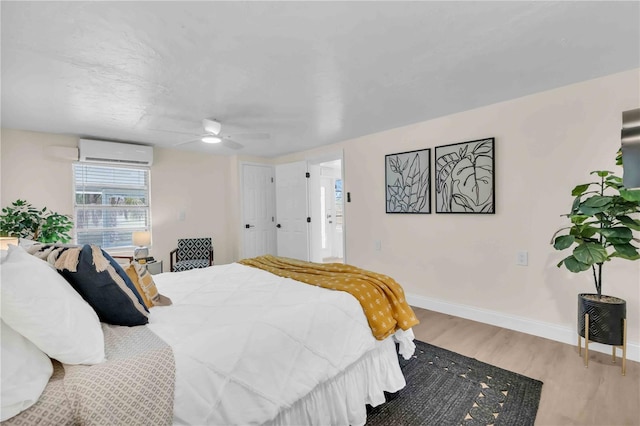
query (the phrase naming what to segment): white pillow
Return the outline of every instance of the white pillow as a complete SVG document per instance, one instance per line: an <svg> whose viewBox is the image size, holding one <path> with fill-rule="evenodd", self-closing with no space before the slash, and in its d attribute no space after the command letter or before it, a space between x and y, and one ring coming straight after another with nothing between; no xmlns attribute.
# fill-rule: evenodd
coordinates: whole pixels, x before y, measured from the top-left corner
<svg viewBox="0 0 640 426"><path fill-rule="evenodd" d="M4 421L14 416L33 405L41 395L53 371L52 363L48 356L27 339L5 324L4 321L0 321L1 343L1 367L2 373L0 381L0 421Z"/></svg>
<svg viewBox="0 0 640 426"><path fill-rule="evenodd" d="M96 364L105 360L104 336L96 313L58 272L53 269L44 261L29 254L21 247L10 246L8 256L1 266L1 309L0 314L4 322L32 342L50 357L67 364Z"/></svg>
<svg viewBox="0 0 640 426"><path fill-rule="evenodd" d="M36 244L42 244L40 242L26 238L21 238L23 237L19 238L19 242L18 245L26 249Z"/></svg>

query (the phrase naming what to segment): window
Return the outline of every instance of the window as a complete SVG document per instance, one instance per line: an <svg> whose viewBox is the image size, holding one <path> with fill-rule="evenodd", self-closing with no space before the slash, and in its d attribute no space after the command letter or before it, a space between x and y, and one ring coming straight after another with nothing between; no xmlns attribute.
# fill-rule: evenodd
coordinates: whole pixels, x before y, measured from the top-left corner
<svg viewBox="0 0 640 426"><path fill-rule="evenodd" d="M73 165L75 198L74 209L76 240L77 244L96 244L106 249L128 247L133 247L132 235L133 231L144 231L150 229L149 184L149 169L77 163Z"/></svg>

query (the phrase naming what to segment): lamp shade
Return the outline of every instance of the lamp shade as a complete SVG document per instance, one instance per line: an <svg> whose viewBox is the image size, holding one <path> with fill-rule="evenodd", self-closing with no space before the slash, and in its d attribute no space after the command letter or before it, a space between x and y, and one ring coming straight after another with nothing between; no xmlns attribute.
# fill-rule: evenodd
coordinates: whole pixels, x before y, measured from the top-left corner
<svg viewBox="0 0 640 426"><path fill-rule="evenodd" d="M19 239L16 237L8 237L4 236L6 237L0 237L0 250L7 250L9 245L18 245Z"/></svg>
<svg viewBox="0 0 640 426"><path fill-rule="evenodd" d="M134 231L132 235L132 237L134 245L139 246L146 246L150 245L151 239L151 233L148 231Z"/></svg>

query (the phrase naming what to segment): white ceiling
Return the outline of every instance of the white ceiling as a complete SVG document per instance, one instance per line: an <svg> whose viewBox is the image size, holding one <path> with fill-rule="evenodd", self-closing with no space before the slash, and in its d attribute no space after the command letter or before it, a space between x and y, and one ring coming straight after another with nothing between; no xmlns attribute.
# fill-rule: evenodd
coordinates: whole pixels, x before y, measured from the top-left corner
<svg viewBox="0 0 640 426"><path fill-rule="evenodd" d="M421 121L640 66L640 2L167 2L1 2L1 118L3 127L143 143L171 147L201 132L201 119L207 117L221 120L224 133L267 132L271 139L251 139L238 135L233 139L245 146L240 152L197 142L180 145L180 149L226 154L237 153L273 157Z"/></svg>

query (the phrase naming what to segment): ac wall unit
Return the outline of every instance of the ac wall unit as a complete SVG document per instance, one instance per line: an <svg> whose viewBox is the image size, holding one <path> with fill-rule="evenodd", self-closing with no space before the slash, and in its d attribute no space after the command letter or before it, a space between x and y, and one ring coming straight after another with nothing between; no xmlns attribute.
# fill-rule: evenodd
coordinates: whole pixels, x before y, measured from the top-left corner
<svg viewBox="0 0 640 426"><path fill-rule="evenodd" d="M145 166L151 166L153 162L153 148L149 146L96 140L80 139L79 144L79 157L81 162L93 162L117 164Z"/></svg>

